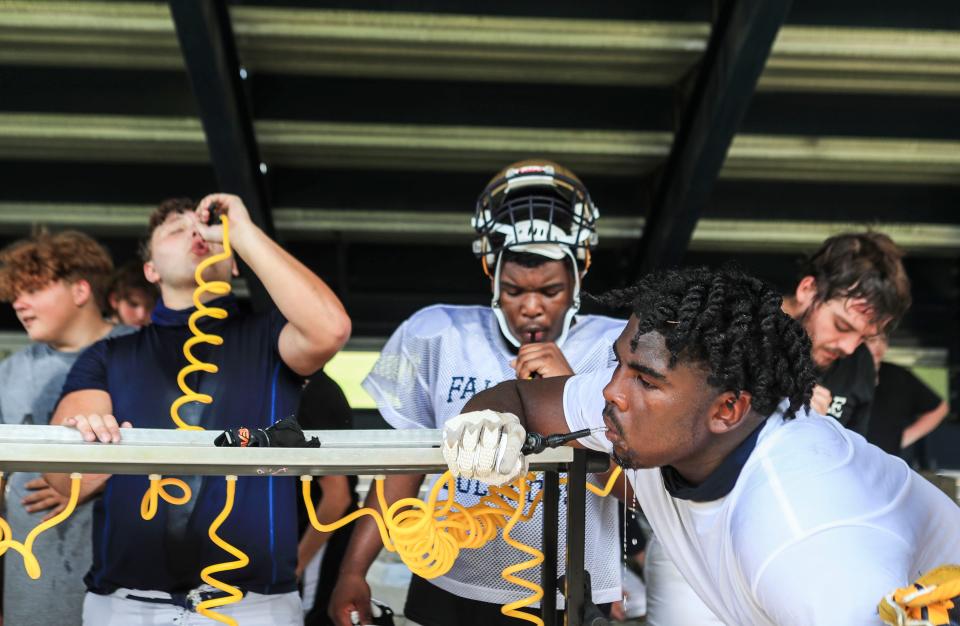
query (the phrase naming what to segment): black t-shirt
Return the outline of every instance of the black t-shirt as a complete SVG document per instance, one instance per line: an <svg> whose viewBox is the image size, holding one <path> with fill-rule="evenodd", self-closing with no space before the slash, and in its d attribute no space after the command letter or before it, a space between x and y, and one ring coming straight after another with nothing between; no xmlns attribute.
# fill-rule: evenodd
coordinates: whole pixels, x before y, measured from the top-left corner
<svg viewBox="0 0 960 626"><path fill-rule="evenodd" d="M866 437L870 442L891 454L899 454L903 431L920 416L933 410L943 402L941 398L915 375L910 370L894 364L882 362L879 371L879 376L870 423Z"/></svg>
<svg viewBox="0 0 960 626"><path fill-rule="evenodd" d="M345 395L337 383L321 370L314 374L301 392L297 413L297 420L304 430L329 430L352 429L352 410Z"/></svg>
<svg viewBox="0 0 960 626"><path fill-rule="evenodd" d="M306 430L327 430L348 429L352 428L352 410L341 388L322 370L313 375L302 392L297 412L298 423ZM304 626L334 626L327 614L331 592L336 584L339 571L354 525L350 524L333 532L327 543L320 567L313 608L304 618ZM301 537L309 522L302 497L298 497L297 503ZM357 476L346 476L350 493L353 500L350 510L357 509ZM319 480L314 480L311 496L315 508L320 502L324 494Z"/></svg>
<svg viewBox="0 0 960 626"><path fill-rule="evenodd" d="M352 410L343 392L337 383L321 370L314 374L302 391L297 412L297 421L304 430L331 430L350 429L352 425ZM303 503L302 498L298 498L298 517L301 534L309 522ZM315 505L319 504L322 497L322 490L319 480L314 480L312 495ZM347 476L355 505L358 499L355 491L357 484L357 476Z"/></svg>
<svg viewBox="0 0 960 626"><path fill-rule="evenodd" d="M871 407L875 392L875 370L872 356L865 344L861 344L852 356L837 360L821 375L819 383L831 392L833 400L827 411L827 415L835 418L848 428L863 435L867 432L870 419Z"/></svg>

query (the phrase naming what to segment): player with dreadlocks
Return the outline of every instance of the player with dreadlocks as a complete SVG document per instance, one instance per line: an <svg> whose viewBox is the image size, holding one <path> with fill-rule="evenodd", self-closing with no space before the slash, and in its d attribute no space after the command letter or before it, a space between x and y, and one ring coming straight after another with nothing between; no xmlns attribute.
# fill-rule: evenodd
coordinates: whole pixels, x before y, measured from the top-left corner
<svg viewBox="0 0 960 626"><path fill-rule="evenodd" d="M889 236L875 231L842 233L831 237L800 263L798 281L794 289L784 295L782 309L803 327L810 339L810 355L818 378L810 400L810 410L837 419L839 423L867 437L876 385L876 373L866 341L892 330L910 306L910 282L902 263L903 253ZM644 567L647 583L647 626L670 626L689 623L701 626L722 626L722 622L703 604L668 557L654 534L648 543Z"/></svg>
<svg viewBox="0 0 960 626"><path fill-rule="evenodd" d="M639 502L665 550L703 601L727 625L877 624L876 606L885 593L941 563L960 560L960 509L897 458L889 456L837 422L808 410L815 375L809 340L798 322L782 311L779 294L759 281L736 270L690 269L648 276L635 287L604 298L610 304L630 304L633 315L615 345L618 361L614 369L562 378L508 381L475 396L464 408L473 413L446 422L444 454L452 471L498 483L526 469L526 461L518 451L526 429L549 433L606 425L606 435L579 440L588 447L609 452L625 467ZM495 447L497 454L475 454L476 447ZM471 462L472 458L496 458L485 467Z"/></svg>

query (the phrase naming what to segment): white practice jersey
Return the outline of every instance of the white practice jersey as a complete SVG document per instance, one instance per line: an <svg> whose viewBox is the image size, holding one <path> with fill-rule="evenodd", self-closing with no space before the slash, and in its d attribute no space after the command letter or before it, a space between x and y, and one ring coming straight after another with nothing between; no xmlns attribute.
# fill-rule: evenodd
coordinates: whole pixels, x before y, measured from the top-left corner
<svg viewBox="0 0 960 626"><path fill-rule="evenodd" d="M508 363L515 358L501 334L495 317L489 307L437 305L420 310L402 324L389 340L363 386L376 401L383 418L395 428L442 428L447 420L461 413L463 406L475 393L517 376ZM529 558L498 538L479 549L462 549L450 573L430 581L445 591L478 601L501 604L528 597L530 592L504 580L500 575L502 568ZM586 516L586 567L592 576L593 600L598 603L612 602L621 598L620 557L616 500L612 497L600 498L588 492ZM599 316L578 316L561 350L575 373L607 368L612 359L612 345L624 327L625 321ZM531 521L518 523L510 536L537 549L542 545L542 510L540 506ZM457 478L455 500L465 506L476 504L487 492L485 484L475 480ZM565 554L566 517L563 513L566 501L565 487L561 487L561 506L558 555ZM539 585L541 571L537 567L517 574ZM541 488L535 481L527 498L532 499ZM561 557L557 574L562 574L565 566ZM562 597L558 595L558 607L562 607Z"/></svg>
<svg viewBox="0 0 960 626"><path fill-rule="evenodd" d="M940 564L960 562L960 507L911 469L900 459L889 455L830 418L800 411L792 421L782 418L786 400L767 421L730 494L711 502L695 502L670 496L658 469L628 471L640 504L664 550L704 602L726 625L799 626L830 624L849 626L878 625L877 606L883 596ZM564 387L564 410L570 429L601 426L602 392L613 370L572 377ZM611 443L602 435L581 440L586 446L610 452Z"/></svg>

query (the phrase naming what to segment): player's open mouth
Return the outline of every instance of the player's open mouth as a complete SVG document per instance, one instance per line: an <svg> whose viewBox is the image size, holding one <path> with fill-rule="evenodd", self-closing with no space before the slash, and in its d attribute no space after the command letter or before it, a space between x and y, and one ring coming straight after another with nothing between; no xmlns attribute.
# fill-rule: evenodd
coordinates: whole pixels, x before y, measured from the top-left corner
<svg viewBox="0 0 960 626"><path fill-rule="evenodd" d="M524 328L521 333L524 340L529 343L535 343L544 341L545 332L542 328L534 327L529 328Z"/></svg>
<svg viewBox="0 0 960 626"><path fill-rule="evenodd" d="M604 410L603 421L606 427L605 436L608 440L615 444L621 439L618 434L618 430L612 419L608 417L607 412Z"/></svg>

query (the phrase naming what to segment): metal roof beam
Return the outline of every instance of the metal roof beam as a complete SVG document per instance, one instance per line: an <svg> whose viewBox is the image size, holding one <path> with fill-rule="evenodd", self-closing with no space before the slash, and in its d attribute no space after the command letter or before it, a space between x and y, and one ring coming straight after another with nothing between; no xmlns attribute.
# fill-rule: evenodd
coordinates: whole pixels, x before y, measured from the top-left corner
<svg viewBox="0 0 960 626"><path fill-rule="evenodd" d="M507 162L538 153L565 163L583 176L631 177L654 170L669 155L672 137L669 132L494 127L259 120L255 126L261 152L273 166L488 172ZM960 141L877 137L864 138L739 134L733 141L719 177L726 179L897 183L957 185L960 175ZM209 162L201 122L192 118L0 112L0 159L192 164Z"/></svg>
<svg viewBox="0 0 960 626"><path fill-rule="evenodd" d="M407 79L541 82L613 85L672 85L690 70L704 51L710 30L706 23L568 19L242 6L230 8L238 45L251 70L278 73L403 78ZM960 95L960 35L957 31L789 25L782 29L757 89L779 91ZM167 6L158 3L72 2L5 0L0 16L0 63L89 67L173 69L183 68Z"/></svg>
<svg viewBox="0 0 960 626"><path fill-rule="evenodd" d="M696 251L794 253L808 252L815 249L828 237L841 232L874 228L887 233L911 255L953 257L960 257L960 225L917 223L878 223L872 220L860 222L849 221L761 220L704 218L699 221L693 233L690 248ZM460 246L476 236L463 211L410 211L278 207L273 210L277 231L287 240L320 240L337 236L349 241L383 241L415 243L421 241ZM77 204L5 201L0 203L0 233L19 236L29 233L34 224L56 228L78 228L97 236L114 235L127 236L143 234L152 205ZM607 213L598 223L601 240L622 245L638 240L644 230L644 219Z"/></svg>

